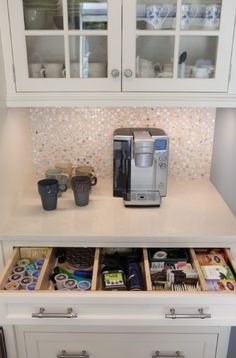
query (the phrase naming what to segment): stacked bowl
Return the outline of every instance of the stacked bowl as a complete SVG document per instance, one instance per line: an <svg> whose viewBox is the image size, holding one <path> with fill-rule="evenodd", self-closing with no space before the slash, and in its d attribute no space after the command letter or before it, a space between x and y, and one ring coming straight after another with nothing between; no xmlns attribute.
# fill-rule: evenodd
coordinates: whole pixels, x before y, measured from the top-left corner
<svg viewBox="0 0 236 358"><path fill-rule="evenodd" d="M60 0L23 0L25 25L26 30L36 30L53 29L54 27L58 29L63 29L62 5Z"/></svg>

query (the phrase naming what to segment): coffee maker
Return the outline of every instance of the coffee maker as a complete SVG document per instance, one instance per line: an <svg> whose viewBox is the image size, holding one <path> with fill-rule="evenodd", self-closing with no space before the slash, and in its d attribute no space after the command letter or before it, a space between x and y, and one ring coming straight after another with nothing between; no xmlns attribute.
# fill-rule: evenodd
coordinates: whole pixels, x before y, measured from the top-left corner
<svg viewBox="0 0 236 358"><path fill-rule="evenodd" d="M168 159L169 147L169 140L164 130L157 128L119 128L114 131L113 142L113 196L118 197L124 197L125 206L160 206L162 197L166 196L167 190Z"/></svg>

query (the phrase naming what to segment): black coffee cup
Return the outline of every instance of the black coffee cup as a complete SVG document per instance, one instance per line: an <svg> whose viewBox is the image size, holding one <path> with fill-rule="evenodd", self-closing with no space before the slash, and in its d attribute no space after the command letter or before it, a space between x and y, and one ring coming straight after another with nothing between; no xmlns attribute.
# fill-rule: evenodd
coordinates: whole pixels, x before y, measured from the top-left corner
<svg viewBox="0 0 236 358"><path fill-rule="evenodd" d="M41 198L43 209L48 211L51 210L55 210L57 207L57 203L58 193L60 190L58 181L55 179L43 179L39 181L38 182L38 191L41 197ZM66 187L64 191L67 189Z"/></svg>
<svg viewBox="0 0 236 358"><path fill-rule="evenodd" d="M74 197L76 205L80 206L84 206L88 205L89 199L89 195L91 187L92 186L96 185L97 181L97 177L83 176L73 176L71 180L71 185L74 195Z"/></svg>

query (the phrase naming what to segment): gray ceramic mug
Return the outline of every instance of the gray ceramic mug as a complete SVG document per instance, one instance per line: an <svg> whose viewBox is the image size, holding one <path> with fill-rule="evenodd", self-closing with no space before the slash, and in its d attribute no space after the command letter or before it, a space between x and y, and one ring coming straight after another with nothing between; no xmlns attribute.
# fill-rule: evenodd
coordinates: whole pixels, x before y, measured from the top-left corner
<svg viewBox="0 0 236 358"><path fill-rule="evenodd" d="M83 176L73 176L71 180L71 185L74 195L74 197L76 205L80 206L84 206L88 205L91 186L92 186L96 185L97 181L97 177Z"/></svg>
<svg viewBox="0 0 236 358"><path fill-rule="evenodd" d="M67 190L69 183L69 175L66 173L65 173L63 169L55 168L48 168L50 169L46 170L45 175L47 179L55 179L58 181L59 185L59 190L58 196L61 196L61 192L63 192Z"/></svg>

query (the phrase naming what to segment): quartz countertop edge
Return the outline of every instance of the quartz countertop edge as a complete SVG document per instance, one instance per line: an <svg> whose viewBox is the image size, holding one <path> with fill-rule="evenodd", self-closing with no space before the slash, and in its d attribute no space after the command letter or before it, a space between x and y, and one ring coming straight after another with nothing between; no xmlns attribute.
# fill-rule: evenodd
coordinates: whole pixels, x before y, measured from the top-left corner
<svg viewBox="0 0 236 358"><path fill-rule="evenodd" d="M160 245L165 243L166 247L176 242L176 246L182 246L191 241L191 244L203 244L230 243L236 240L236 218L226 204L211 182L207 179L181 179L169 178L167 195L162 201L161 208L125 208L121 198L113 198L112 193L112 181L99 179L97 186L92 188L89 205L85 207L76 207L74 202L73 193L69 189L58 201L58 209L50 212L43 211L39 195L34 186L18 204L12 212L9 218L0 229L1 240L42 241L48 245L52 242L76 244L90 245L103 245L131 246L135 244L141 246L148 246L154 244Z"/></svg>

